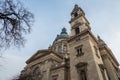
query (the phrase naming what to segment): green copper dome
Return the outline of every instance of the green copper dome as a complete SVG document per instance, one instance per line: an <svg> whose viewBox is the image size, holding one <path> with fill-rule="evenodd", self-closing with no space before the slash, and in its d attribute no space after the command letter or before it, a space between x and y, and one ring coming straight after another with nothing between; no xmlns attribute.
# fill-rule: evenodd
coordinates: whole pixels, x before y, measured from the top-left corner
<svg viewBox="0 0 120 80"><path fill-rule="evenodd" d="M62 33L61 31L60 35L57 35L56 40L61 39L65 39L69 38L69 35L67 33L66 28L62 28Z"/></svg>

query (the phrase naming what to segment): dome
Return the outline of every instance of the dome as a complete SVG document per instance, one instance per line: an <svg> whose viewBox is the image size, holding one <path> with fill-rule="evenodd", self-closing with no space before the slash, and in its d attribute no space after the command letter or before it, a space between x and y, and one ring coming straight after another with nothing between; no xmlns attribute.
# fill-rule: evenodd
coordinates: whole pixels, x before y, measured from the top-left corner
<svg viewBox="0 0 120 80"><path fill-rule="evenodd" d="M66 28L62 28L62 33L61 31L60 35L57 35L56 40L61 39L65 39L69 38L69 36L66 31Z"/></svg>

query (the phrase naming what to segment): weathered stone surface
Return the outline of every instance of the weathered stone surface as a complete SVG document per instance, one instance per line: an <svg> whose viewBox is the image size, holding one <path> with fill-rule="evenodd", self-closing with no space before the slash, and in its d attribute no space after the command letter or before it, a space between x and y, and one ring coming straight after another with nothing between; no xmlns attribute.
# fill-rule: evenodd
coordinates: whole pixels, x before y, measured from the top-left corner
<svg viewBox="0 0 120 80"><path fill-rule="evenodd" d="M120 80L120 73L119 64L114 56L112 52L103 40L102 40L99 36L97 40L96 37L92 34L91 29L89 25L89 23L85 16L84 11L77 5L76 4L71 14L71 19L69 23L70 23L71 27L71 33L72 34L68 35L65 28L63 28L61 33L57 36L52 45L52 46L48 47L50 48L45 50L40 50L36 53L29 59L26 62L27 64L23 71L21 71L21 73L20 80ZM36 67L38 71L35 72ZM35 74L39 76L34 76Z"/></svg>

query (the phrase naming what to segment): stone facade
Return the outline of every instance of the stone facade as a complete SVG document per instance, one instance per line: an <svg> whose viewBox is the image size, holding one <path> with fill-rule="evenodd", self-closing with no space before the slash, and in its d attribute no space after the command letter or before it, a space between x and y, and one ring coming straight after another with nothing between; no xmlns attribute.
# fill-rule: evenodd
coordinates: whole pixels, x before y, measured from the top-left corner
<svg viewBox="0 0 120 80"><path fill-rule="evenodd" d="M98 36L98 38L95 37L91 31L91 28L87 19L86 19L84 11L77 5L75 5L73 10L71 14L71 19L69 22L71 26L71 33L72 34L68 35L65 28L63 28L59 36L58 34L52 45L48 49L44 50L40 50L36 52L33 56L26 61L26 65L27 64L23 71L21 71L20 80L120 80L120 73L119 64L114 56L112 52L104 41Z"/></svg>

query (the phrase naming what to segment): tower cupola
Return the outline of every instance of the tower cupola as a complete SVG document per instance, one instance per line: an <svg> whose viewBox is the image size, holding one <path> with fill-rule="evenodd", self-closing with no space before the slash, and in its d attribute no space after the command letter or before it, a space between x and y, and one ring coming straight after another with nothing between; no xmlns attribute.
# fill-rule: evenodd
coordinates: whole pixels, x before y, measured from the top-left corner
<svg viewBox="0 0 120 80"><path fill-rule="evenodd" d="M69 22L71 26L71 36L75 36L80 34L82 32L86 30L91 30L91 28L90 28L88 20L86 19L84 11L76 4L74 7L74 8L71 13L71 20Z"/></svg>
<svg viewBox="0 0 120 80"><path fill-rule="evenodd" d="M79 17L77 16L85 15L84 11L76 4L75 4L74 8L71 13L72 18Z"/></svg>

